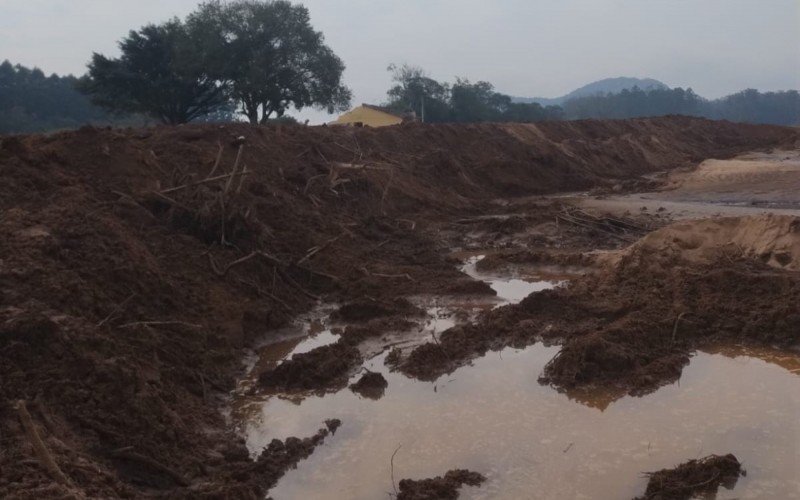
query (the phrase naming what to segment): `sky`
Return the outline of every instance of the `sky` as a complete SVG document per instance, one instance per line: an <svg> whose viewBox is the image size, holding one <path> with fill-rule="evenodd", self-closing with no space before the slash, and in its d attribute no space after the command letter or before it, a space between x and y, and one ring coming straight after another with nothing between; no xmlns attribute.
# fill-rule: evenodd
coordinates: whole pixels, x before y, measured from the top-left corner
<svg viewBox="0 0 800 500"><path fill-rule="evenodd" d="M690 87L703 97L716 98L747 88L766 90L800 89L800 0L303 0L310 11L313 26L324 33L327 43L346 62L345 82L354 92L353 104L383 102L391 80L386 68L391 63L420 65L435 79L453 81L456 76L492 82L498 91L515 96L557 97L600 78L623 76L657 78L672 87ZM93 51L112 56L119 54L115 43L131 29L177 16L183 17L195 8L199 0L0 0L0 59L40 68L46 72L82 74ZM322 113L303 113L314 122L326 119Z"/></svg>

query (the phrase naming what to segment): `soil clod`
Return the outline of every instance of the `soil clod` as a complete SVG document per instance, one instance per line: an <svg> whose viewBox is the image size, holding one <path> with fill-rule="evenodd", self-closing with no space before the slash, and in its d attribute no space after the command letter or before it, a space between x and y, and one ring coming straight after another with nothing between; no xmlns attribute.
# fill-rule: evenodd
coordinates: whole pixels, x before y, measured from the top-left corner
<svg viewBox="0 0 800 500"><path fill-rule="evenodd" d="M350 389L364 397L376 400L381 398L384 394L385 390L388 386L388 382L381 373L368 371L368 372L361 376L358 381L350 385Z"/></svg>
<svg viewBox="0 0 800 500"><path fill-rule="evenodd" d="M262 373L259 377L259 383L262 388L274 390L321 390L341 388L346 384L348 375L361 361L361 356L358 349L341 341L332 344L319 347L305 353L296 354L273 369Z"/></svg>
<svg viewBox="0 0 800 500"><path fill-rule="evenodd" d="M711 455L700 459L688 461L670 469L663 469L655 472L647 473L649 481L644 495L636 498L635 500L687 500L701 494L715 494L721 485L731 490L740 476L745 474L740 463L734 455L728 454L723 456Z"/></svg>
<svg viewBox="0 0 800 500"><path fill-rule="evenodd" d="M418 480L404 479L399 482L399 492L397 496L397 500L454 500L458 498L459 494L459 490L463 485L474 486L480 486L486 479L484 476L478 473L462 469L456 469L447 472L444 476L438 476L434 478Z"/></svg>

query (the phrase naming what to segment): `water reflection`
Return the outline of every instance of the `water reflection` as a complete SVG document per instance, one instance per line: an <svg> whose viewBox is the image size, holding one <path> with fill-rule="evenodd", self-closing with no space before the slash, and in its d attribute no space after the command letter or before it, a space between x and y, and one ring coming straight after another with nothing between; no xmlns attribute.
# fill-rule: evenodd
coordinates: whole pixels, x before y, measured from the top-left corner
<svg viewBox="0 0 800 500"><path fill-rule="evenodd" d="M448 328L471 320L478 312L520 299L546 284L522 277L509 288L502 288L510 280L478 273L475 258L464 267L467 273L490 282L500 297L415 297L414 302L428 310L430 316L411 332L390 332L361 346L367 361L363 368L380 373L389 382L381 400L363 398L349 390L303 398L238 395L233 416L254 455L273 438L312 435L326 418L341 418L343 426L269 493L274 499L311 498L375 499L391 491L390 457L400 443L403 447L394 460L395 478L422 478L440 475L456 466L484 473L490 480L480 488L463 488L462 498L629 498L644 492L642 472L656 470L714 453L735 453L749 473L730 491L720 491L718 498L800 498L800 423L797 418L800 402L800 356L782 351L736 347L712 348L694 355L679 381L644 397L632 397L615 390L560 393L536 381L546 363L557 353L558 347L538 344L521 350L509 348L484 356L431 384L388 371L383 362L389 346L415 346ZM262 347L256 369L337 340L336 330L326 323L325 314L317 314L278 342ZM348 383L354 383L363 375L359 372Z"/></svg>
<svg viewBox="0 0 800 500"><path fill-rule="evenodd" d="M382 354L365 364L371 370L381 372L390 383L381 401L363 400L348 390L322 397L311 396L298 405L275 398L265 401L245 427L246 442L254 453L274 438L310 435L325 418L341 418L343 427L296 470L289 472L270 493L274 498L379 498L390 490L389 457L398 444L404 445L394 460L396 477L422 478L440 474L456 466L483 472L490 480L483 487L464 489L464 498L528 498L533 490L541 498L629 498L643 492L645 481L640 474L713 453L734 453L749 471L732 492L720 491L719 498L792 498L800 495L800 480L795 476L800 464L800 385L794 373L751 356L731 358L721 354L698 353L684 371L681 381L645 397L622 397L601 413L536 382L536 377L558 348L537 345L521 350L508 349L487 355L434 384L413 380L385 369Z"/></svg>
<svg viewBox="0 0 800 500"><path fill-rule="evenodd" d="M477 270L477 263L485 257L481 254L469 257L460 270L473 278L487 282L497 293L497 306L501 305L518 303L532 293L551 288L561 283L543 279L538 273L522 273L520 268L512 269L512 276L495 274Z"/></svg>

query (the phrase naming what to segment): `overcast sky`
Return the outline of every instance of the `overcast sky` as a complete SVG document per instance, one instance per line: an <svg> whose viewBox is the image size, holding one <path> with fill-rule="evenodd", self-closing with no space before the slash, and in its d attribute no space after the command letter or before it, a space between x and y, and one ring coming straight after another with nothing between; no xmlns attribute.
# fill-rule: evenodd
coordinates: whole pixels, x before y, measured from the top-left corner
<svg viewBox="0 0 800 500"><path fill-rule="evenodd" d="M422 66L436 79L451 80L456 76L493 82L497 90L515 96L557 97L596 79L620 76L651 77L672 86L691 87L699 94L712 99L749 87L765 90L800 89L800 0L306 0L314 27L324 33L328 43L347 65L344 82L354 90L354 103L381 103L389 84L388 64L406 62ZM93 51L116 56L116 42L131 28L189 13L199 0L0 0L0 57L49 72L82 74Z"/></svg>

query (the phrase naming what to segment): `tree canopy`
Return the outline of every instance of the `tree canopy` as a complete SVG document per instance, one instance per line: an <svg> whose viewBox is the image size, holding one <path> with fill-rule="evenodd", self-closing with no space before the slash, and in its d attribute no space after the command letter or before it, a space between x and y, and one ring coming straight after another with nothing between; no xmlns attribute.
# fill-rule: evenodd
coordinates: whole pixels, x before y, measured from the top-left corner
<svg viewBox="0 0 800 500"><path fill-rule="evenodd" d="M131 31L119 44L122 55L115 60L94 52L89 65L88 77L81 82L80 89L90 95L93 103L115 112L144 114L169 124L185 123L213 112L224 106L228 102L227 87L210 75L193 47L185 25L178 18L158 25L146 25L138 31Z"/></svg>
<svg viewBox="0 0 800 500"><path fill-rule="evenodd" d="M111 123L115 118L109 115L101 109L92 105L88 98L77 91L75 85L78 79L72 76L45 75L40 69L35 68L31 69L18 64L14 65L6 60L0 66L0 133L27 133L78 127L87 123Z"/></svg>
<svg viewBox="0 0 800 500"><path fill-rule="evenodd" d="M642 90L635 87L615 94L602 94L571 99L563 104L565 118L570 119L597 118L626 118L678 114L728 120L742 122L788 125L800 124L800 94L795 90L763 93L750 89L715 100L708 100L699 96L690 89L679 88Z"/></svg>
<svg viewBox="0 0 800 500"><path fill-rule="evenodd" d="M231 97L251 123L265 123L268 119L282 117L289 106L299 109L312 106L333 112L348 109L352 92L341 81L345 65L324 42L323 35L311 27L309 13L305 7L282 0L267 1L241 0L224 3L218 0L203 3L187 20L187 26L196 51L200 53L205 66L217 80L229 86Z"/></svg>
<svg viewBox="0 0 800 500"><path fill-rule="evenodd" d="M535 103L514 103L509 96L495 91L491 83L483 81L472 83L467 78L457 78L453 84L439 82L428 76L422 68L409 65L390 65L388 69L392 74L393 85L387 93L389 99L385 106L399 112L412 111L426 122L476 122L501 121L530 122L561 119L561 108L549 106L545 108Z"/></svg>
<svg viewBox="0 0 800 500"><path fill-rule="evenodd" d="M309 106L326 109L330 112L347 109L351 94L341 81L344 64L324 42L323 35L311 27L308 9L285 0L239 0L227 2L212 0L202 4L184 22L177 18L158 25L148 25L137 31L132 31L120 42L121 56L114 60L95 52L90 63L88 76L79 87L89 95L94 103L114 112L145 114L171 125L225 114L230 109L240 110L252 123L264 123L273 118L280 118L290 106L299 110Z"/></svg>

